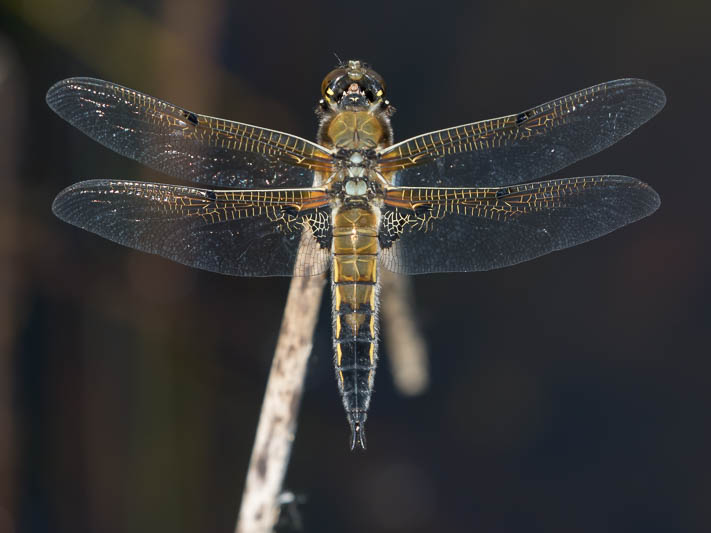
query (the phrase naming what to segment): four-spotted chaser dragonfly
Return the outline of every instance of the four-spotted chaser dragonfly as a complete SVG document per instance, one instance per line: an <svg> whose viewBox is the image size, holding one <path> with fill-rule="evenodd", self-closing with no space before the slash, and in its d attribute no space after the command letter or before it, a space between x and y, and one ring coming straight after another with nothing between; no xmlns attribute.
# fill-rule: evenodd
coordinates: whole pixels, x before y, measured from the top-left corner
<svg viewBox="0 0 711 533"><path fill-rule="evenodd" d="M347 61L324 78L317 110L320 122L316 143L282 132L198 114L113 83L89 78L71 78L55 84L46 95L49 106L68 122L111 150L197 186L160 184L117 179L84 181L66 188L54 200L53 211L61 219L126 246L162 256L196 268L237 276L311 276L332 270L333 340L336 377L351 429L351 447L365 447L364 427L371 396L377 357L378 285L380 267L401 274L479 271L505 267L599 237L654 212L660 201L654 189L634 178L612 175L569 178L533 182L617 142L659 112L666 102L664 92L647 80L622 79L596 85L519 113L435 131L395 143L390 120L394 109L385 97L385 84L381 76L361 61Z"/></svg>

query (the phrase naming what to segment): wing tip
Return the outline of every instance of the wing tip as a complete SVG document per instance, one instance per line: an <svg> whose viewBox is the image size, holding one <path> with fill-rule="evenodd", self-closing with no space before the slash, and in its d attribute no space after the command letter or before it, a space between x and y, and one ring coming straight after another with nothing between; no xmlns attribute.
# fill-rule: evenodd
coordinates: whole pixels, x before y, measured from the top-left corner
<svg viewBox="0 0 711 533"><path fill-rule="evenodd" d="M51 206L52 213L60 219L66 222L71 222L68 218L65 209L68 203L68 201L72 199L75 191L80 190L88 191L97 185L99 185L106 182L106 180L93 179L95 180L88 180L80 181L68 186L59 192L54 199Z"/></svg>
<svg viewBox="0 0 711 533"><path fill-rule="evenodd" d="M659 209L661 205L661 198L655 189L649 185L643 182L639 182L644 185L645 192L647 193L647 210L641 218L645 217L650 215Z"/></svg>
<svg viewBox="0 0 711 533"><path fill-rule="evenodd" d="M48 90L45 96L45 100L48 106L58 115L63 116L61 104L66 98L71 97L74 93L76 86L98 86L103 83L108 83L96 78L76 76L63 79L53 84Z"/></svg>
<svg viewBox="0 0 711 533"><path fill-rule="evenodd" d="M646 91L648 96L648 100L655 110L655 114L662 110L667 101L666 93L659 86L648 80L644 79L637 79L639 86L644 88Z"/></svg>
<svg viewBox="0 0 711 533"><path fill-rule="evenodd" d="M648 119L653 117L663 109L667 101L666 93L656 84L646 79L640 78L623 78L607 83L614 84L618 87L633 91L631 95L635 100L639 100L640 93L644 96L644 100L648 105L650 111Z"/></svg>
<svg viewBox="0 0 711 533"><path fill-rule="evenodd" d="M621 184L627 185L631 192L634 189L638 207L631 215L629 223L631 223L646 217L658 210L661 204L661 197L654 188L644 181L632 177L616 175L604 176L607 181L614 180Z"/></svg>
<svg viewBox="0 0 711 533"><path fill-rule="evenodd" d="M60 191L54 199L51 206L51 210L54 215L61 220L68 222L65 210L67 204L67 200L71 198L72 192L83 182L79 182L69 186Z"/></svg>
<svg viewBox="0 0 711 533"><path fill-rule="evenodd" d="M61 80L52 85L48 90L45 97L45 100L47 104L54 112L59 114L58 107L58 103L61 99L65 88L67 84L72 78Z"/></svg>

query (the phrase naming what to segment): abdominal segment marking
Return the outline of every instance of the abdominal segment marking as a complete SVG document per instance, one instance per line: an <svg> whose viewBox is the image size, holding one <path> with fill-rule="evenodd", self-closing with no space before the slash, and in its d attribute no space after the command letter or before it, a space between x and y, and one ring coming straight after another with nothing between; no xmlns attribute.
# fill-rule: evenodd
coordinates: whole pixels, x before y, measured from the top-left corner
<svg viewBox="0 0 711 533"><path fill-rule="evenodd" d="M351 448L358 445L365 449L365 438L363 425L366 419L373 385L377 355L377 343L378 241L378 216L367 207L344 207L334 215L332 281L334 329L334 355L337 380L352 432Z"/></svg>

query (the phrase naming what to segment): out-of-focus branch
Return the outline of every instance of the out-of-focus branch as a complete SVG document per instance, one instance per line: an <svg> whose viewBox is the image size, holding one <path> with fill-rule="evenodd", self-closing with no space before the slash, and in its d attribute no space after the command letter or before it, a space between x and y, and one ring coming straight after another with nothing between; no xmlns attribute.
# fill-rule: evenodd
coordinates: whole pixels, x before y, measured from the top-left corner
<svg viewBox="0 0 711 533"><path fill-rule="evenodd" d="M24 77L14 49L3 35L0 39L0 99L3 103L3 119L0 123L0 167L2 171L3 193L0 198L0 295L0 382L0 531L14 531L16 526L13 514L15 510L16 462L14 440L15 430L12 406L13 400L11 349L21 312L18 307L24 284L21 269L17 268L20 249L18 238L19 230L18 155L25 124Z"/></svg>
<svg viewBox="0 0 711 533"><path fill-rule="evenodd" d="M277 117L284 128L294 124L292 111L278 99L269 98L229 72L200 46L194 47L195 39L188 38L185 31L177 31L169 25L158 23L130 2L102 2L86 1L66 2L39 0L5 0L5 7L24 22L89 66L99 75L106 76L109 80L165 98L177 100L171 94L158 94L155 90L161 83L153 84L156 67L165 56L160 50L170 50L175 60L168 65L186 80L183 85L201 85L207 83L220 88L220 92L230 95L229 102L248 102L250 105L239 106L239 120L246 122L271 120ZM215 105L213 100L208 106L195 110L207 114L215 114L226 110L209 107ZM194 19L194 14L187 15L175 6L172 11L178 16L182 15L188 24ZM193 2L203 12L209 12L212 6L203 6L203 2ZM198 103L196 99L190 98L189 102ZM95 43L106 43L102 47Z"/></svg>
<svg viewBox="0 0 711 533"><path fill-rule="evenodd" d="M279 509L278 499L289 460L295 433L298 413L308 359L312 348L312 340L326 277L320 276L292 278L281 328L264 398L248 472L236 529L236 533L270 533L278 520Z"/></svg>
<svg viewBox="0 0 711 533"><path fill-rule="evenodd" d="M388 346L388 354L395 385L402 394L410 396L421 394L427 388L429 381L429 368L427 347L417 325L413 312L413 299L411 283L407 277L392 273L383 269L381 279L383 296L382 300L383 326Z"/></svg>

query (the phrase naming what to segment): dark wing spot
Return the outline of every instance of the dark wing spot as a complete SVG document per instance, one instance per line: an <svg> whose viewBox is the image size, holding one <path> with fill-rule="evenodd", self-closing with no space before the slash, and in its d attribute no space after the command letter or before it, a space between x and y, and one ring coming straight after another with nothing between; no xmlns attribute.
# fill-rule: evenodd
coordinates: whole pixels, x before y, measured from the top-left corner
<svg viewBox="0 0 711 533"><path fill-rule="evenodd" d="M531 116L529 112L522 112L524 113L519 113L516 118L516 125L518 126L530 118L530 116Z"/></svg>
<svg viewBox="0 0 711 533"><path fill-rule="evenodd" d="M293 206L289 205L284 205L286 206L281 207L282 213L288 218L293 219L297 217L299 213L297 209Z"/></svg>
<svg viewBox="0 0 711 533"><path fill-rule="evenodd" d="M417 216L420 217L428 215L432 210L433 209L432 204L423 204L425 203L418 205L415 206L414 211Z"/></svg>
<svg viewBox="0 0 711 533"><path fill-rule="evenodd" d="M216 195L215 191L211 190L207 190L206 193L207 198L211 201L216 201Z"/></svg>
<svg viewBox="0 0 711 533"><path fill-rule="evenodd" d="M198 125L198 119L196 114L194 113L183 110L183 115L188 121L194 125Z"/></svg>
<svg viewBox="0 0 711 533"><path fill-rule="evenodd" d="M510 194L510 189L508 188L501 188L496 191L496 198L498 199L506 196Z"/></svg>

